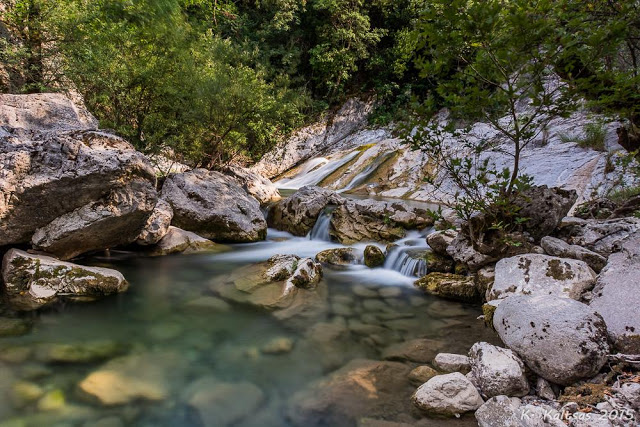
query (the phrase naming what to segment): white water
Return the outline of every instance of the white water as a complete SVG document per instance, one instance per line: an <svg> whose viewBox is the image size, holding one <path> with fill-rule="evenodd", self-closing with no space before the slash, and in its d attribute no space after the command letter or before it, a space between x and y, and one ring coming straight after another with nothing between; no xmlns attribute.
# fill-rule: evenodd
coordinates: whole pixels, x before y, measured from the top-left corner
<svg viewBox="0 0 640 427"><path fill-rule="evenodd" d="M297 189L309 185L315 185L319 183L325 178L357 156L359 153L355 150L344 157L334 160L329 161L324 158L318 158L312 159L305 163L301 171L292 178L284 178L276 182L276 184L279 188L288 189ZM323 166L317 167L320 163Z"/></svg>
<svg viewBox="0 0 640 427"><path fill-rule="evenodd" d="M378 155L371 164L370 164L358 174L342 189L337 192L342 192L350 190L355 188L359 186L364 183L377 168L393 154L390 150L382 154Z"/></svg>
<svg viewBox="0 0 640 427"><path fill-rule="evenodd" d="M331 238L329 231L331 219L331 212L329 212L325 209L319 216L313 228L307 237L311 240L325 241L330 242Z"/></svg>
<svg viewBox="0 0 640 427"><path fill-rule="evenodd" d="M425 260L412 256L412 252L418 252L430 249L422 233L414 232L407 237L396 242L396 246L392 248L388 254L383 267L389 269L399 272L405 276L410 277L421 277L427 274L427 265Z"/></svg>

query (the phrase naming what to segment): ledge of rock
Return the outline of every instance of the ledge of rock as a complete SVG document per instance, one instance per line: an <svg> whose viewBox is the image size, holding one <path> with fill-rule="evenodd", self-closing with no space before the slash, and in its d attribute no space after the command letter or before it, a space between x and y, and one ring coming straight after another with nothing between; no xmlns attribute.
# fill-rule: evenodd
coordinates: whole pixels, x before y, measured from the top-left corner
<svg viewBox="0 0 640 427"><path fill-rule="evenodd" d="M177 253L189 253L205 251L214 252L223 252L230 249L228 246L215 243L194 233L183 230L176 227L170 226L167 232L164 236L158 243L151 247L151 255L157 256L166 255Z"/></svg>
<svg viewBox="0 0 640 427"><path fill-rule="evenodd" d="M249 195L231 178L220 173L199 169L188 172L170 175L164 183L162 191L162 198L170 204L174 213L172 224L180 228L197 233L203 237L220 242L251 242L265 239L267 225L257 200Z"/></svg>
<svg viewBox="0 0 640 427"><path fill-rule="evenodd" d="M465 276L449 273L441 273L436 272L428 274L415 282L415 286L427 293L433 295L446 298L463 301L475 301L479 299L479 294L475 284L474 278L469 276Z"/></svg>
<svg viewBox="0 0 640 427"><path fill-rule="evenodd" d="M86 301L93 300L108 295L125 291L128 287L128 283L120 273L114 270L103 268L81 266L61 261L50 257L38 255L32 255L18 249L10 249L4 257L2 265L2 277L4 281L4 297L12 308L19 310L35 310L60 300Z"/></svg>
<svg viewBox="0 0 640 427"><path fill-rule="evenodd" d="M277 201L281 199L280 193L275 185L268 179L250 170L236 166L229 166L223 170L224 173L234 179L247 193L255 198L262 205Z"/></svg>

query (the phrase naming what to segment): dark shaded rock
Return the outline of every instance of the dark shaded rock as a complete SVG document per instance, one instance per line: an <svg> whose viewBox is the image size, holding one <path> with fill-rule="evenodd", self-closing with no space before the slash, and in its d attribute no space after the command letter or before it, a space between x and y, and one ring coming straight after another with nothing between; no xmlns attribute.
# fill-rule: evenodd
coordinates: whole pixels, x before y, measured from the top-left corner
<svg viewBox="0 0 640 427"><path fill-rule="evenodd" d="M338 205L343 203L344 199L335 192L318 187L312 186L307 186L302 188L292 195L274 204L271 208L268 217L268 225L279 230L286 231L297 236L306 236L312 229L323 210L329 205Z"/></svg>
<svg viewBox="0 0 640 427"><path fill-rule="evenodd" d="M381 249L374 245L367 245L364 251L364 262L367 267L372 268L378 267L383 265L385 261L385 256Z"/></svg>
<svg viewBox="0 0 640 427"><path fill-rule="evenodd" d="M549 188L546 186L534 186L524 191L514 204L520 208L518 215L523 218L529 219L524 223L522 231L526 232L533 237L535 241L539 241L543 237L551 234L557 227L570 210L577 200L578 196L575 190L565 190L558 188Z"/></svg>

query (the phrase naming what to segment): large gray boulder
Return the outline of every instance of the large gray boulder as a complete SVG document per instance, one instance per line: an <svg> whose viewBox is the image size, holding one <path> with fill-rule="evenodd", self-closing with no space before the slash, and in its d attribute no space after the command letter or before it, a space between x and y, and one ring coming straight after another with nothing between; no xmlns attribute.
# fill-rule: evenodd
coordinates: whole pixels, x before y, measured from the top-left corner
<svg viewBox="0 0 640 427"><path fill-rule="evenodd" d="M153 245L157 243L168 233L173 215L173 211L170 205L165 200L159 199L152 213L149 217L143 229L137 238L136 243L139 245L144 246Z"/></svg>
<svg viewBox="0 0 640 427"><path fill-rule="evenodd" d="M523 295L551 295L568 297L577 300L587 291L592 289L595 284L596 275L593 271L585 262L572 259L566 259L537 254L526 254L500 260L495 267L495 277L493 285L487 296L488 300L504 298L510 295L518 294Z"/></svg>
<svg viewBox="0 0 640 427"><path fill-rule="evenodd" d="M606 326L601 316L588 306L566 297L559 297L551 295L521 296L516 295L505 298L497 307L493 317L493 326L506 346L517 353L532 371L551 382L562 385L569 385L576 381L596 375L605 363L609 350Z"/></svg>
<svg viewBox="0 0 640 427"><path fill-rule="evenodd" d="M36 230L33 235L31 241L34 248L53 254L62 259L66 260L93 250L105 249L133 242L140 233L141 227L145 225L157 202L157 195L154 187L147 180L133 180L125 187L115 189L105 198L99 201L93 202L57 218L47 225Z"/></svg>
<svg viewBox="0 0 640 427"><path fill-rule="evenodd" d="M529 394L529 384L526 378L524 364L518 355L511 350L495 346L485 342L480 342L473 345L469 353L472 380L484 396L488 398L500 395L515 396L521 397Z"/></svg>
<svg viewBox="0 0 640 427"><path fill-rule="evenodd" d="M335 192L312 186L307 186L302 188L295 193L273 205L268 216L268 222L270 226L279 230L286 231L297 236L306 236L313 228L319 216L328 205L338 205L344 203L345 200Z"/></svg>
<svg viewBox="0 0 640 427"><path fill-rule="evenodd" d="M185 173L169 175L163 186L161 198L167 201L171 206L174 213L172 224L180 228L197 233L203 237L220 242L251 242L265 239L267 225L257 200L246 193L233 179L218 172L196 169Z"/></svg>
<svg viewBox="0 0 640 427"><path fill-rule="evenodd" d="M569 258L583 261L589 265L595 272L600 272L605 265L607 261L605 257L581 246L575 245L571 245L560 239L549 236L544 236L541 241L541 246L548 255L563 258Z"/></svg>
<svg viewBox="0 0 640 427"><path fill-rule="evenodd" d="M593 298L591 302L591 308L601 314L606 323L609 336L617 350L624 353L640 354L640 317L637 312L640 305L640 232L636 232L621 243L622 251L611 255L606 266L599 275L593 293Z"/></svg>
<svg viewBox="0 0 640 427"><path fill-rule="evenodd" d="M605 257L618 250L621 242L635 232L640 230L640 218L623 218L603 220L584 220L576 218L564 218L559 229L559 236L570 244L582 246Z"/></svg>
<svg viewBox="0 0 640 427"><path fill-rule="evenodd" d="M21 250L11 249L5 254L2 264L2 278L4 282L3 297L13 309L26 311L37 309L61 300L80 301L87 301L108 295L125 291L128 287L128 283L120 273L114 270L103 268L81 266L58 260L50 257L30 254Z"/></svg>
<svg viewBox="0 0 640 427"><path fill-rule="evenodd" d="M156 256L168 255L176 253L192 253L204 251L211 252L223 252L231 249L227 246L222 244L217 244L194 233L183 230L176 227L170 226L167 232L158 243L151 247L151 255Z"/></svg>
<svg viewBox="0 0 640 427"><path fill-rule="evenodd" d="M458 416L467 412L474 411L480 407L484 402L477 389L469 379L459 372L435 376L417 389L412 398L413 403L420 409L425 412L432 415L449 416Z"/></svg>
<svg viewBox="0 0 640 427"><path fill-rule="evenodd" d="M155 175L149 160L121 138L104 132L95 131L96 121L68 100L57 95L0 95L0 125L4 125L0 138L0 246L30 242L36 230L41 230L39 241L64 239L66 246L77 245L83 252L133 242L143 227L155 204ZM62 221L68 228L64 237L53 235L61 224L49 225L59 217L66 217ZM82 226L92 227L91 234L100 233L96 240L86 241ZM80 212L92 215L88 222L77 216Z"/></svg>
<svg viewBox="0 0 640 427"><path fill-rule="evenodd" d="M223 170L224 173L232 178L250 195L257 199L261 205L263 205L280 200L281 198L280 194L276 186L268 179L251 170L237 166L229 166Z"/></svg>

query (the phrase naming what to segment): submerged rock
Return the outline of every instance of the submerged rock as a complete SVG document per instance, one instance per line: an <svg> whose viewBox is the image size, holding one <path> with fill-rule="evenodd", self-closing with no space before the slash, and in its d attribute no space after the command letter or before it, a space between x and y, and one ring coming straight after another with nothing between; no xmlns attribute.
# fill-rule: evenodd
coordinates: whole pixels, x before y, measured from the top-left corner
<svg viewBox="0 0 640 427"><path fill-rule="evenodd" d="M461 373L456 372L449 374L435 376L417 389L412 398L415 405L420 409L431 415L452 416L458 416L467 412L476 411L484 402L474 385Z"/></svg>
<svg viewBox="0 0 640 427"><path fill-rule="evenodd" d="M151 215L148 219L145 226L135 242L138 244L144 246L157 244L168 232L170 227L173 216L173 211L169 203L161 199L157 203Z"/></svg>
<svg viewBox="0 0 640 427"><path fill-rule="evenodd" d="M478 387L483 395L488 398L500 395L515 396L521 397L529 394L529 384L525 375L524 364L517 354L508 349L497 347L485 342L481 342L473 345L469 353L472 380Z"/></svg>
<svg viewBox="0 0 640 427"><path fill-rule="evenodd" d="M120 273L110 269L94 267L86 267L57 260L50 257L38 255L32 255L18 249L11 249L4 257L2 265L2 277L4 281L4 296L7 302L16 310L34 310L61 300L83 301L92 300L108 295L126 291L128 287L128 283Z"/></svg>
<svg viewBox="0 0 640 427"><path fill-rule="evenodd" d="M551 295L568 297L577 300L587 291L592 289L595 284L596 275L585 262L572 259L560 258L537 254L526 254L500 260L495 266L495 277L493 285L487 296L488 300L504 298L510 295L518 294L525 295Z"/></svg>
<svg viewBox="0 0 640 427"><path fill-rule="evenodd" d="M401 363L356 359L323 379L313 382L306 388L294 394L289 403L287 413L289 419L293 425L309 427L314 426L345 425L355 424L357 420L363 417L382 417L390 419L409 413L409 398L411 391L407 378L410 368Z"/></svg>
<svg viewBox="0 0 640 427"><path fill-rule="evenodd" d="M378 267L383 265L385 261L385 256L381 249L374 245L367 245L364 251L364 262L367 267L372 268Z"/></svg>
<svg viewBox="0 0 640 427"><path fill-rule="evenodd" d="M26 334L31 330L32 326L32 322L26 319L16 318L0 317L0 337L18 336Z"/></svg>
<svg viewBox="0 0 640 427"><path fill-rule="evenodd" d="M155 245L151 249L151 254L155 256L167 255L177 253L190 253L203 251L220 252L226 251L230 249L228 246L215 243L196 234L171 226L164 237Z"/></svg>
<svg viewBox="0 0 640 427"><path fill-rule="evenodd" d="M479 296L473 277L459 275L448 273L436 273L430 273L415 282L415 286L427 293L433 295L446 298L463 301L473 301L478 300Z"/></svg>
<svg viewBox="0 0 640 427"><path fill-rule="evenodd" d="M319 216L328 205L341 205L345 200L335 192L318 187L312 186L307 186L302 188L292 195L278 202L272 206L268 216L268 225L279 230L286 231L297 236L306 236L313 228Z"/></svg>
<svg viewBox="0 0 640 427"><path fill-rule="evenodd" d="M115 341L105 340L97 340L95 341L80 342L71 344L53 343L38 344L35 349L35 359L41 362L48 363L90 363L99 362L122 354L127 347Z"/></svg>
<svg viewBox="0 0 640 427"><path fill-rule="evenodd" d="M420 338L393 344L382 350L382 359L407 362L428 363L432 361L437 352L441 350L444 344L442 341L423 338Z"/></svg>
<svg viewBox="0 0 640 427"><path fill-rule="evenodd" d="M609 256L607 264L598 277L590 306L602 316L606 324L609 337L617 350L624 353L640 354L640 315L638 315L638 307L640 307L640 232L637 232L620 243L622 251Z"/></svg>
<svg viewBox="0 0 640 427"><path fill-rule="evenodd" d="M257 200L250 196L231 178L220 173L201 169L197 169L184 173L169 175L162 188L162 198L170 204L174 212L172 224L183 229L194 232L206 238L221 242L253 242L265 239L267 225Z"/></svg>
<svg viewBox="0 0 640 427"><path fill-rule="evenodd" d="M609 350L606 325L601 316L588 306L571 299L549 295L538 296L510 296L501 302L494 313L493 324L503 342L520 356L530 369L551 382L562 385L568 385L578 380L591 377L597 374L606 361Z"/></svg>

